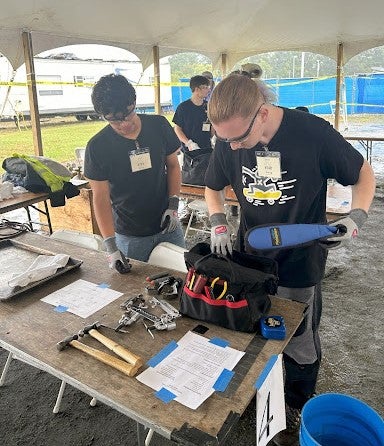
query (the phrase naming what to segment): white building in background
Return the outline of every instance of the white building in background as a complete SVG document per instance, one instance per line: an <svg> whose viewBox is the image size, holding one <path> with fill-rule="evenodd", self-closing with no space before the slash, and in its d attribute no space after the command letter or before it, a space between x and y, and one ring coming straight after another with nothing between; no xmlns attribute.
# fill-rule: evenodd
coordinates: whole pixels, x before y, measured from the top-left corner
<svg viewBox="0 0 384 446"><path fill-rule="evenodd" d="M84 120L89 116L93 119L97 119L91 101L91 93L93 84L102 76L111 73L122 74L134 85L137 95L137 107L142 110L154 110L154 82L153 65L143 72L141 62L137 60L117 60L81 59L70 53L62 53L49 57L34 57L39 112L41 116L64 115L76 115L77 119ZM7 59L0 56L0 119L11 118L19 114L30 116L28 93L26 85L26 72L24 64L14 73ZM164 109L172 105L171 82L171 69L167 59L163 59L160 63L160 75L161 83L168 83L161 87L161 104Z"/></svg>

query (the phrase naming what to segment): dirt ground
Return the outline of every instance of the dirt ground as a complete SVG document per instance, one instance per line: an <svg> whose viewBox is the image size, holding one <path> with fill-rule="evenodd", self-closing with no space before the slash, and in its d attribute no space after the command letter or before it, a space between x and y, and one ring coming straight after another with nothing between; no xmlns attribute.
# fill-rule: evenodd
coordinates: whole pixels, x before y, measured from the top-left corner
<svg viewBox="0 0 384 446"><path fill-rule="evenodd" d="M317 392L342 392L361 399L384 416L383 396L384 392L383 376L384 362L382 332L384 326L383 291L384 241L382 225L384 218L384 189L382 185L377 190L368 221L353 246L330 252L326 275L323 284L324 303L322 325L323 359ZM96 407L89 407L90 397L68 386L65 391L60 414L53 415L52 410L60 384L59 380L15 359L11 364L5 384L0 390L0 446L128 446L136 444L136 423L99 402ZM251 446L255 444L254 420L256 408L251 404L228 439L226 445ZM169 446L173 443L155 434L150 445ZM8 353L0 349L0 369L4 364Z"/></svg>

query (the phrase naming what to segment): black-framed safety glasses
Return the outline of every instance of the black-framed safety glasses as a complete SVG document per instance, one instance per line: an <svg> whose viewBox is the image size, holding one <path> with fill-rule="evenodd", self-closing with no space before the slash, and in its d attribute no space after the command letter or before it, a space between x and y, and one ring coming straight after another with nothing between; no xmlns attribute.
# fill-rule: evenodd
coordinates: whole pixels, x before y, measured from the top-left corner
<svg viewBox="0 0 384 446"><path fill-rule="evenodd" d="M229 143L240 143L246 140L249 136L251 132L256 119L260 111L262 106L266 103L262 103L256 112L250 123L250 124L248 128L244 134L238 137L232 138L223 138L221 137L215 132L216 137L218 141Z"/></svg>
<svg viewBox="0 0 384 446"><path fill-rule="evenodd" d="M122 122L124 121L131 115L135 112L136 104L132 104L134 105L127 107L127 111L125 112L119 112L115 114L107 115L102 115L103 119L108 122Z"/></svg>

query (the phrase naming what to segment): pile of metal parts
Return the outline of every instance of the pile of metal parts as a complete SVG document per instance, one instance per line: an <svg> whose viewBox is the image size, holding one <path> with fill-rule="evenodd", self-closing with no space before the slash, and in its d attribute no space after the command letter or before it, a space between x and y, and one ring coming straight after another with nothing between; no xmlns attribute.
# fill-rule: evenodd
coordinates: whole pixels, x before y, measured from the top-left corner
<svg viewBox="0 0 384 446"><path fill-rule="evenodd" d="M124 327L127 327L141 319L147 331L153 339L153 330L163 331L164 330L172 330L176 328L176 322L175 320L181 316L180 312L168 302L162 299L152 296L147 303L142 294L141 294L128 298L120 307L125 311L120 319L115 331L119 331L124 332ZM163 312L159 315L149 311L149 304L152 308L159 307ZM148 321L152 324L148 325L146 321Z"/></svg>
<svg viewBox="0 0 384 446"><path fill-rule="evenodd" d="M150 283L146 287L148 294L162 295L167 298L174 298L178 297L180 291L183 283L182 279L171 275L167 272L164 272L148 277L147 276L146 281Z"/></svg>

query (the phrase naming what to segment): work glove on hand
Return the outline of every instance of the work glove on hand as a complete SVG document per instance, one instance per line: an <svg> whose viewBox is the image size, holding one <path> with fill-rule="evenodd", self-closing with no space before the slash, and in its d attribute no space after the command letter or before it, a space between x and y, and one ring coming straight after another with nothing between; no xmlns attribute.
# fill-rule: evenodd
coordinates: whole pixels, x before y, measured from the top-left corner
<svg viewBox="0 0 384 446"><path fill-rule="evenodd" d="M211 251L216 252L223 255L232 254L232 250L231 233L226 217L224 213L216 213L210 216L211 230Z"/></svg>
<svg viewBox="0 0 384 446"><path fill-rule="evenodd" d="M129 263L129 259L126 258L117 247L115 237L113 236L104 239L104 243L107 251L107 257L110 268L115 270L121 274L127 274L131 269L131 264Z"/></svg>
<svg viewBox="0 0 384 446"><path fill-rule="evenodd" d="M168 208L163 213L160 225L162 230L162 234L169 233L175 231L179 223L178 212L179 201L179 197L175 196L171 196L169 200Z"/></svg>
<svg viewBox="0 0 384 446"><path fill-rule="evenodd" d="M186 144L186 145L190 152L191 151L195 150L200 149L200 148L197 143L190 139Z"/></svg>
<svg viewBox="0 0 384 446"><path fill-rule="evenodd" d="M330 222L328 225L338 227L338 234L334 236L327 238L325 242L322 242L323 246L327 247L328 249L332 249L339 248L347 244L358 235L358 232L361 228L367 219L368 215L364 210L360 209L352 209L349 214L349 215L340 219Z"/></svg>

